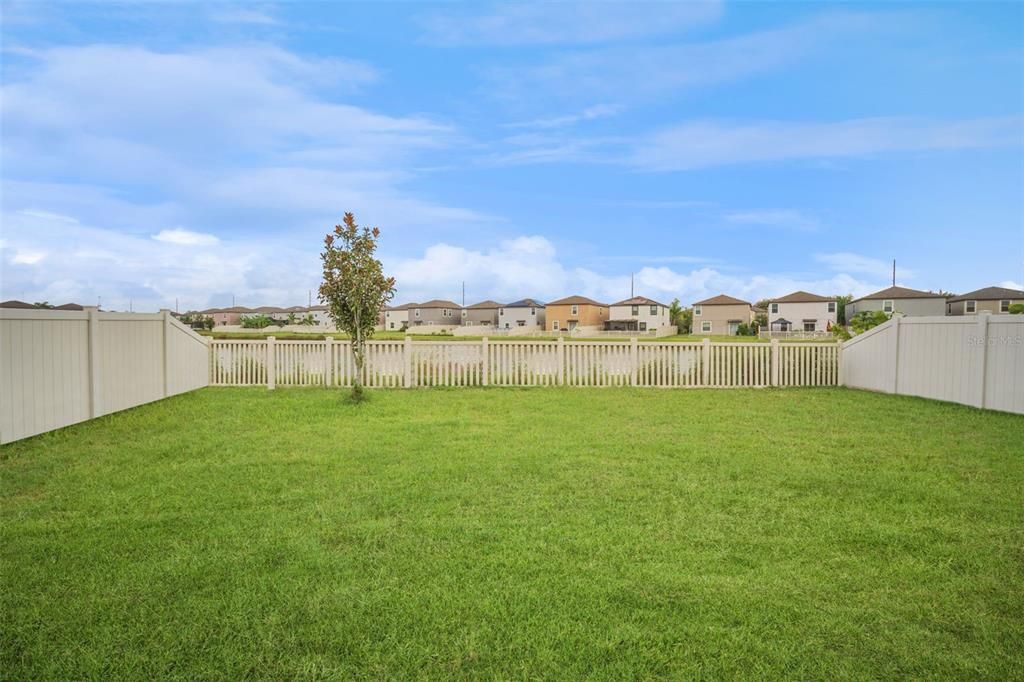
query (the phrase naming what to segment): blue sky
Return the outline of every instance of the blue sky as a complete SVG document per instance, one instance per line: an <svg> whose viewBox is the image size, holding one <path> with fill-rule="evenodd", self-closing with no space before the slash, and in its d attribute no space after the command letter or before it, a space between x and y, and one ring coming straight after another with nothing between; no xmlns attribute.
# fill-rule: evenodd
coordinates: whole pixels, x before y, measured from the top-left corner
<svg viewBox="0 0 1024 682"><path fill-rule="evenodd" d="M1018 3L894 4L755 3L565 4L94 4L5 3L2 27L2 298L91 303L101 296L105 309L207 306L304 303L318 284L321 238L347 209L383 230L379 254L399 284L398 301L459 297L465 280L467 302L583 294L610 301L628 297L631 272L640 294L687 303L722 292L754 300L802 288L823 294L866 293L888 284L891 258L897 259L900 285L961 292L996 284L1024 284L1024 6Z"/></svg>

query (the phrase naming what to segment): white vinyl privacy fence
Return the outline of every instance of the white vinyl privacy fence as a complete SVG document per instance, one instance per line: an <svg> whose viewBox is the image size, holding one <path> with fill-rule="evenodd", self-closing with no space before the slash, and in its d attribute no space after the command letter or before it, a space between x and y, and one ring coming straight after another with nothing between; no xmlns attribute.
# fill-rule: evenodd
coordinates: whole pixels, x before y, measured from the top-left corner
<svg viewBox="0 0 1024 682"><path fill-rule="evenodd" d="M164 312L154 314L0 309L0 443L5 443L209 385L209 342Z"/></svg>
<svg viewBox="0 0 1024 682"><path fill-rule="evenodd" d="M895 318L844 343L843 348L843 384L850 387L937 399L1008 412L1024 413L1024 316L983 314L975 316Z"/></svg>
<svg viewBox="0 0 1024 682"><path fill-rule="evenodd" d="M787 386L831 386L839 383L839 346L834 343L716 343L632 342L498 341L485 339L479 342L417 341L368 341L363 381L369 387L467 386L556 386L737 387ZM226 386L250 385L281 386L350 386L355 371L348 342L331 340L314 341L270 340L215 340L211 342L210 384Z"/></svg>

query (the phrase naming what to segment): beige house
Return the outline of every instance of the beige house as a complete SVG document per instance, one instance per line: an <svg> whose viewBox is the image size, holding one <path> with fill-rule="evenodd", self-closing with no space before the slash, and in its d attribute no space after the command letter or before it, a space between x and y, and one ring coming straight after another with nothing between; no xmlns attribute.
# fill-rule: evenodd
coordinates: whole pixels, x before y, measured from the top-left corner
<svg viewBox="0 0 1024 682"><path fill-rule="evenodd" d="M605 321L604 328L608 331L625 331L648 332L660 334L668 333L671 328L668 306L645 297L638 296L609 305L609 319Z"/></svg>
<svg viewBox="0 0 1024 682"><path fill-rule="evenodd" d="M448 327L461 325L462 313L462 307L453 301L440 299L436 299L422 303L409 305L409 327L426 326L437 326Z"/></svg>
<svg viewBox="0 0 1024 682"><path fill-rule="evenodd" d="M905 316L941 316L945 315L946 304L944 295L931 292L910 289L904 287L892 286L852 301L845 306L845 318L848 324L853 316L860 312L873 311L881 311L887 314L898 313Z"/></svg>
<svg viewBox="0 0 1024 682"><path fill-rule="evenodd" d="M384 315L384 329L388 331L399 331L406 328L409 324L410 307L418 305L414 303L409 303L396 306L389 306L385 308Z"/></svg>
<svg viewBox="0 0 1024 682"><path fill-rule="evenodd" d="M487 300L462 308L462 326L497 326L498 322L498 312L501 307L500 303L490 300Z"/></svg>
<svg viewBox="0 0 1024 682"><path fill-rule="evenodd" d="M803 291L798 291L769 301L768 322L770 332L827 332L837 323L837 299L833 297L826 297Z"/></svg>
<svg viewBox="0 0 1024 682"><path fill-rule="evenodd" d="M754 319L754 309L750 303L727 295L721 294L693 304L692 332L696 334L711 335L736 335L740 324L750 324Z"/></svg>
<svg viewBox="0 0 1024 682"><path fill-rule="evenodd" d="M609 309L607 305L582 296L570 296L547 304L546 308L547 328L552 331L601 330L609 316Z"/></svg>
<svg viewBox="0 0 1024 682"><path fill-rule="evenodd" d="M1011 305L1024 302L1024 291L1000 287L988 287L947 299L946 314L952 316L971 315L980 313L1007 314Z"/></svg>

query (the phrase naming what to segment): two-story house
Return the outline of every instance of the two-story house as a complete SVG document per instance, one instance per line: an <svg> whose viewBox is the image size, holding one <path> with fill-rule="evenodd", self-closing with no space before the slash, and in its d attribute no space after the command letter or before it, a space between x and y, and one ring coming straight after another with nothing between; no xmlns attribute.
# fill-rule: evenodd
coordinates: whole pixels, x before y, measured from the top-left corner
<svg viewBox="0 0 1024 682"><path fill-rule="evenodd" d="M485 300L462 309L462 326L489 326L494 327L498 325L498 312L501 307L500 303L490 300Z"/></svg>
<svg viewBox="0 0 1024 682"><path fill-rule="evenodd" d="M1020 290L1001 287L988 287L958 296L952 297L947 300L947 307L946 314L952 316L971 315L981 313L1007 314L1011 305L1024 302L1024 291Z"/></svg>
<svg viewBox="0 0 1024 682"><path fill-rule="evenodd" d="M547 304L545 311L548 329L552 331L601 330L609 316L609 309L607 305L582 296L570 296Z"/></svg>
<svg viewBox="0 0 1024 682"><path fill-rule="evenodd" d="M768 315L769 329L773 332L781 331L786 332L796 331L809 332L828 332L837 322L837 299L833 297L826 297L802 291L796 291L788 295L770 300Z"/></svg>
<svg viewBox="0 0 1024 682"><path fill-rule="evenodd" d="M905 316L941 316L945 315L946 300L944 295L936 293L911 289L903 287L893 286L853 300L845 306L845 317L847 324L856 313L879 311L889 314L898 313Z"/></svg>
<svg viewBox="0 0 1024 682"><path fill-rule="evenodd" d="M440 299L435 299L424 303L416 304L410 304L409 313L409 326L461 326L462 306L452 301Z"/></svg>
<svg viewBox="0 0 1024 682"><path fill-rule="evenodd" d="M498 327L502 329L508 329L522 332L543 330L545 327L546 305L534 299L527 298L500 306L498 313Z"/></svg>
<svg viewBox="0 0 1024 682"><path fill-rule="evenodd" d="M609 319L604 322L604 329L610 331L624 331L647 332L655 333L659 335L670 333L672 329L670 322L668 306L643 296L637 296L609 305Z"/></svg>
<svg viewBox="0 0 1024 682"><path fill-rule="evenodd" d="M409 327L410 309L418 304L412 303L408 303L395 306L389 306L384 309L384 329L388 331L399 331Z"/></svg>
<svg viewBox="0 0 1024 682"><path fill-rule="evenodd" d="M720 294L693 304L692 333L706 335L736 335L740 324L750 324L754 319L755 311L750 303L724 294Z"/></svg>

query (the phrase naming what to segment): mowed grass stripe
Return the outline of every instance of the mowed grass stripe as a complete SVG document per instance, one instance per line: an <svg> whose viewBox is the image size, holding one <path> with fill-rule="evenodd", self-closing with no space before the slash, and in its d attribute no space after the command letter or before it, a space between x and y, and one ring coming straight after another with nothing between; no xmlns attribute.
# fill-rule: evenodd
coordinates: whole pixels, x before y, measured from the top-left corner
<svg viewBox="0 0 1024 682"><path fill-rule="evenodd" d="M938 676L1005 679L1019 674L1024 636L1024 418L929 401L837 389L661 391L638 389L450 389L374 392L366 405L346 404L341 391L232 389L202 390L1 448L3 635L1 666L11 677L334 677L338 678L787 676L792 677Z"/></svg>

